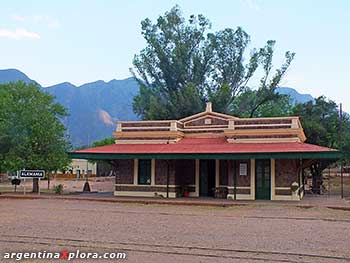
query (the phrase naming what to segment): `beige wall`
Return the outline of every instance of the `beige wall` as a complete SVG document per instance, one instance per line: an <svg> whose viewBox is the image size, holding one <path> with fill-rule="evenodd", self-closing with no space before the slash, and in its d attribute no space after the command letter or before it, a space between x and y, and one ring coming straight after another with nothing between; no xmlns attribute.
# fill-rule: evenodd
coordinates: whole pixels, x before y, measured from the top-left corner
<svg viewBox="0 0 350 263"><path fill-rule="evenodd" d="M136 158L133 163L134 163L134 181L132 185L138 187L145 188L141 191L116 191L115 194L117 196L128 196L149 197L157 195L167 196L163 189L158 191L157 187L161 187L160 185L155 185L155 167L156 163L154 159L151 162L151 185L138 185L137 181L138 173L138 161ZM276 178L277 174L276 167L276 160L271 158L271 200L299 200L303 197L295 193L282 195L283 194L277 194L283 190L287 190L291 188L288 186L280 186L276 185ZM236 194L236 200L255 200L255 159L249 160L249 165L250 185L248 186L237 185L237 189L242 190L248 190L246 195L243 191ZM194 183L195 192L190 192L190 196L195 197L199 197L199 183L200 181L199 162L198 158L195 162L195 185ZM219 162L217 159L216 163L215 176L216 187L220 186L219 183L219 179L220 169ZM169 194L171 198L176 198L176 193L171 191ZM87 162L74 162L81 167ZM229 199L234 199L232 192L226 197ZM233 186L227 186L229 189L233 189ZM299 174L295 176L297 179L300 175ZM147 190L148 186L150 188L148 192ZM171 186L176 187L176 184ZM164 189L164 184L162 187Z"/></svg>
<svg viewBox="0 0 350 263"><path fill-rule="evenodd" d="M80 169L80 174L82 175L84 170L84 174L85 174L87 170L92 170L92 174L95 175L96 175L97 169L97 165L94 163L90 163L86 160L82 159L72 159L72 161L66 173L69 173L70 168L71 169L73 170L73 174L76 174L78 169L79 171ZM62 174L62 171L58 171L57 174Z"/></svg>

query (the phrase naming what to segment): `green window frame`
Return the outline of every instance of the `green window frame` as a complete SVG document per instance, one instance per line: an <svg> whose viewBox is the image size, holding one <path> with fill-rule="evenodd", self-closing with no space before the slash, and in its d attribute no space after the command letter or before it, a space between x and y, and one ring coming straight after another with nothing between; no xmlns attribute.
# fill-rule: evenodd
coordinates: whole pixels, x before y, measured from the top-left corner
<svg viewBox="0 0 350 263"><path fill-rule="evenodd" d="M139 159L138 162L138 184L141 185L150 185L151 183L151 160L149 159Z"/></svg>

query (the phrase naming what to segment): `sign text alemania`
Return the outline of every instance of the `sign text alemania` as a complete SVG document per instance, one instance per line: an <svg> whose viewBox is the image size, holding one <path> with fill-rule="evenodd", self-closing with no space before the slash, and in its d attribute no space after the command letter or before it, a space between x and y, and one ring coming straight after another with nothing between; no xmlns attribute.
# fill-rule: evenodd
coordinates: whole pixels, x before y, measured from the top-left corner
<svg viewBox="0 0 350 263"><path fill-rule="evenodd" d="M41 170L21 170L20 173L20 177L23 178L43 178L45 175L45 171Z"/></svg>

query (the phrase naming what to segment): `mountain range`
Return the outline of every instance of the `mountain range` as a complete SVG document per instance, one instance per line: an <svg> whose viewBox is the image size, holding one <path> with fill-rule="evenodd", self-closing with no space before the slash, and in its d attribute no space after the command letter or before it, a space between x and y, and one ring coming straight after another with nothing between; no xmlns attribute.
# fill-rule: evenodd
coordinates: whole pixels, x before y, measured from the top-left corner
<svg viewBox="0 0 350 263"><path fill-rule="evenodd" d="M137 83L133 78L129 78L121 80L114 79L108 82L100 80L93 82L84 84L80 86L76 86L68 82L65 82L47 87L43 87L37 82L31 79L24 73L16 69L5 69L0 71L0 84L15 81L22 81L26 83L37 83L42 89L55 97L57 102L61 103L69 111L69 116L65 117L63 122L67 129L68 134L74 147L89 145L93 142L107 137L111 137L112 133L115 129L116 122L124 120L137 120L138 118L133 111L132 106L133 97L138 94L139 90ZM311 95L298 93L295 89L287 87L278 87L277 93L289 95L294 103L303 103L314 99Z"/></svg>

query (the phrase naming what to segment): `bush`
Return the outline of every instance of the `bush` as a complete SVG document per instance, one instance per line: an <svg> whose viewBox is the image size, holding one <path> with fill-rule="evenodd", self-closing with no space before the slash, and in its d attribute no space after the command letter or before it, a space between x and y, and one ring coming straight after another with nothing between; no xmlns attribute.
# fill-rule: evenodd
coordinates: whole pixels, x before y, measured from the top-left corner
<svg viewBox="0 0 350 263"><path fill-rule="evenodd" d="M59 195L63 194L63 185L61 184L56 185L54 188L54 192L57 194L61 194Z"/></svg>
<svg viewBox="0 0 350 263"><path fill-rule="evenodd" d="M299 186L297 182L293 182L291 186L291 190L292 192L296 192L299 188Z"/></svg>

